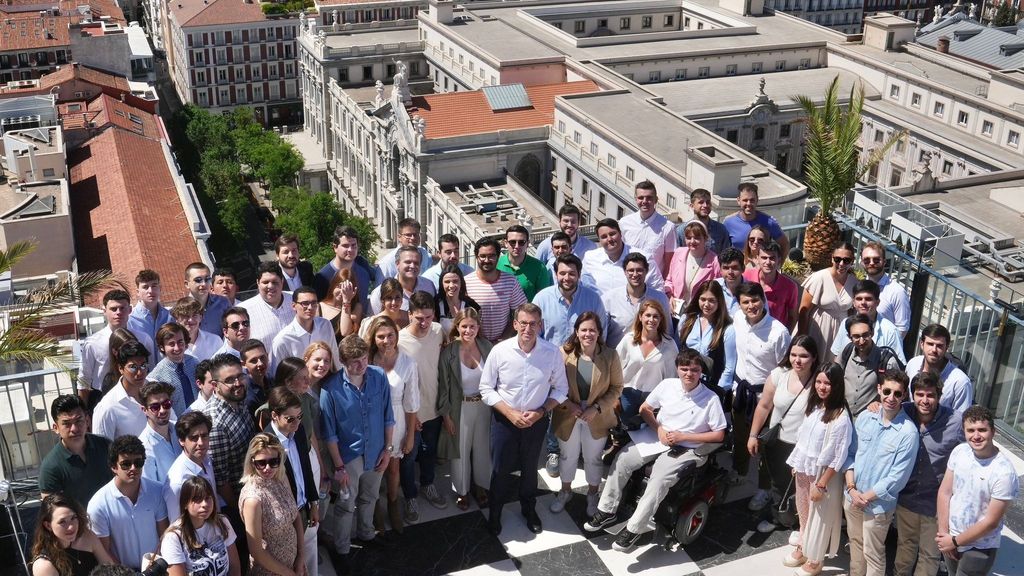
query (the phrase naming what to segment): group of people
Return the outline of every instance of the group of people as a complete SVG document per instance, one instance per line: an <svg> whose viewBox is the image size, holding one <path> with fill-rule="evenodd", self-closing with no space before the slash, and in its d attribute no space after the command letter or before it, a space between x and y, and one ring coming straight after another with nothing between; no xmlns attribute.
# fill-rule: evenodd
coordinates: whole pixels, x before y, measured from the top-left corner
<svg viewBox="0 0 1024 576"><path fill-rule="evenodd" d="M84 342L76 394L59 396L50 411L60 441L42 463L39 484L43 499L32 552L35 576L79 576L98 564L121 564L137 570L156 553L169 563L171 576L316 575L318 541L324 545L338 574L349 573L351 543L386 543L420 518L419 499L436 508L477 506L487 510L490 531L501 534L504 503L518 499L522 520L533 534L544 530L537 507L539 463L562 484L548 506L556 515L567 507L580 460L586 485L587 530L598 531L626 520L613 545L624 552L635 547L672 485L707 459L699 447L733 438L733 482L742 482L756 459L759 490L748 504L753 511L772 510L757 530L793 529L786 564L804 576L815 576L837 544L844 509L854 576L885 574L885 536L894 517L899 535L897 575L934 576L941 554L954 574L986 574L994 561L1003 514L1019 490L1012 466L994 444L992 414L973 404L972 383L947 353L952 335L939 324L922 329L919 355L906 361L902 342L910 325L907 292L885 273L885 249L870 242L859 251L865 279L854 274L855 249L845 242L834 248L831 267L812 274L800 287L780 270L790 247L777 221L757 209L756 185L739 186L739 211L720 222L711 219L711 195L700 188L691 194L693 220L677 225L658 212L656 187L646 180L635 187L636 213L595 223L596 244L579 233L582 213L570 204L558 210L559 230L529 253L530 231L514 224L503 239L481 238L473 247L476 269L464 264L458 237L441 235L436 260L421 245L421 225L411 218L398 222L398 245L373 265L362 256L356 231L343 225L334 232L334 258L317 272L299 256L299 239L285 234L276 241L276 259L258 266L256 295L239 303L233 274L194 262L183 271L187 294L168 309L161 304L161 277L149 269L137 274L135 303L126 291L110 290L101 299L107 326ZM618 511L632 473L653 462L646 488L628 519ZM640 421L657 436L659 447L640 450L623 428ZM450 463L451 485L436 474L440 462ZM796 519L780 513L793 500Z"/></svg>

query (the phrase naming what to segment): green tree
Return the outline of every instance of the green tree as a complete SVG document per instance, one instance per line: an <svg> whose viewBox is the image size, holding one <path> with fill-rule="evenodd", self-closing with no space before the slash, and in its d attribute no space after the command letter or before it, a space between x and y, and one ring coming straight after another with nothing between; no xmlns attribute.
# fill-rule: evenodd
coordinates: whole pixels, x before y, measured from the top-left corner
<svg viewBox="0 0 1024 576"><path fill-rule="evenodd" d="M28 362L35 363L49 361L60 366L61 349L59 341L39 328L43 318L70 304L82 304L85 298L107 287L124 287L109 270L99 270L71 276L52 285L48 285L32 290L26 295L7 303L9 321L4 331L0 332L0 362ZM5 250L0 250L0 274L12 272L15 266L37 248L37 242L22 241L12 244Z"/></svg>
<svg viewBox="0 0 1024 576"><path fill-rule="evenodd" d="M252 218L250 202L243 192L237 189L228 193L219 203L219 217L226 230L238 244L245 245L252 235L248 225Z"/></svg>
<svg viewBox="0 0 1024 576"><path fill-rule="evenodd" d="M1010 2L1004 1L998 6L992 19L993 23L997 26L1012 26L1016 24L1018 15L1016 10L1013 7Z"/></svg>
<svg viewBox="0 0 1024 576"><path fill-rule="evenodd" d="M301 240L303 255L311 261L315 268L321 267L334 257L332 245L334 230L341 225L348 225L354 227L359 237L361 254L371 262L375 260L374 248L380 239L373 224L367 219L347 213L328 193L311 193L306 190L287 187L272 190L271 199L278 214L276 224L282 231L298 235Z"/></svg>
<svg viewBox="0 0 1024 576"><path fill-rule="evenodd" d="M877 164L904 133L897 133L879 146L873 149L865 161L860 160L859 146L864 95L863 87L851 87L848 106L844 109L840 102L838 74L827 88L822 105L804 94L796 97L804 111L806 128L804 148L804 179L810 196L818 202L820 209L807 226L804 244L804 256L815 270L830 266L831 251L841 238L841 231L832 213L840 207L846 195L870 167Z"/></svg>

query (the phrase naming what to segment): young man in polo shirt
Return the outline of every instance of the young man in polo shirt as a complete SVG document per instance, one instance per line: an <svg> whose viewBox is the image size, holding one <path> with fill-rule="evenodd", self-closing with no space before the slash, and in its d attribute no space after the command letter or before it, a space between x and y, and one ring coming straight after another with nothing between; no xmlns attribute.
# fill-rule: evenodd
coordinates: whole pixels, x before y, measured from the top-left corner
<svg viewBox="0 0 1024 576"><path fill-rule="evenodd" d="M104 437L88 433L88 420L83 402L76 396L68 394L56 397L51 405L51 417L54 423L53 428L61 439L41 462L39 474L39 487L42 499L51 494L63 493L73 498L84 506L97 491L112 478L107 462L110 441Z"/></svg>
<svg viewBox="0 0 1024 576"><path fill-rule="evenodd" d="M181 447L171 422L172 405L171 396L175 387L165 382L147 382L143 387L141 393L147 424L145 428L139 435L145 449L146 460L145 467L142 472L143 477L162 486L167 478L167 473L174 461L181 452Z"/></svg>
<svg viewBox="0 0 1024 576"><path fill-rule="evenodd" d="M544 264L538 259L528 254L529 234L526 228L521 225L513 225L506 230L506 242L509 250L498 259L497 269L512 275L517 279L527 299L532 300L537 293L551 284L551 278Z"/></svg>
<svg viewBox="0 0 1024 576"><path fill-rule="evenodd" d="M761 247L758 256L758 268L744 271L743 277L746 281L760 284L766 296L766 300L770 305L770 314L790 330L796 326L798 318L799 306L799 287L796 282L781 272L780 267L785 257L781 245L775 242L771 242Z"/></svg>

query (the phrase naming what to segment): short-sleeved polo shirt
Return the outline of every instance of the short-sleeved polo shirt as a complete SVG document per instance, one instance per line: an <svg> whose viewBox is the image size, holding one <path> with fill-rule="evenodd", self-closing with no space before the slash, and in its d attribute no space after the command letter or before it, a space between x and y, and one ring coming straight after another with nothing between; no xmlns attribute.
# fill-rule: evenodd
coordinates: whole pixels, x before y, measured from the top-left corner
<svg viewBox="0 0 1024 576"><path fill-rule="evenodd" d="M143 555L150 552L158 552L160 545L160 535L157 531L157 522L167 520L168 514L162 494L162 486L145 478L140 478L141 485L137 499L134 503L126 496L120 492L112 480L102 487L88 503L88 511L93 531L101 538L109 537L111 541L111 548L122 564L137 570L140 569Z"/></svg>
<svg viewBox="0 0 1024 576"><path fill-rule="evenodd" d="M40 466L39 483L40 491L44 493L63 493L73 498L85 507L93 495L113 477L108 464L108 453L111 442L103 437L87 433L85 448L85 460L67 450L62 443L58 442L44 459Z"/></svg>

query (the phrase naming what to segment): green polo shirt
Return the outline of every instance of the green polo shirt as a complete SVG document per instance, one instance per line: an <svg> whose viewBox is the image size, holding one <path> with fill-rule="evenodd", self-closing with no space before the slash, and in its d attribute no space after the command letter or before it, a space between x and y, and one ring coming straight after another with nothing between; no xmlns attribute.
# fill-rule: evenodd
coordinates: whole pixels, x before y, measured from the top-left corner
<svg viewBox="0 0 1024 576"><path fill-rule="evenodd" d="M83 507L87 506L90 499L99 489L114 477L108 463L108 454L111 442L102 436L87 434L85 444L85 460L67 450L62 443L58 442L41 463L39 474L39 488L42 493L63 493L76 499Z"/></svg>
<svg viewBox="0 0 1024 576"><path fill-rule="evenodd" d="M537 258L527 255L521 265L517 268L511 264L507 251L501 255L497 264L497 269L515 276L526 296L527 300L532 301L535 295L541 290L551 285L551 276L545 265L540 262Z"/></svg>

